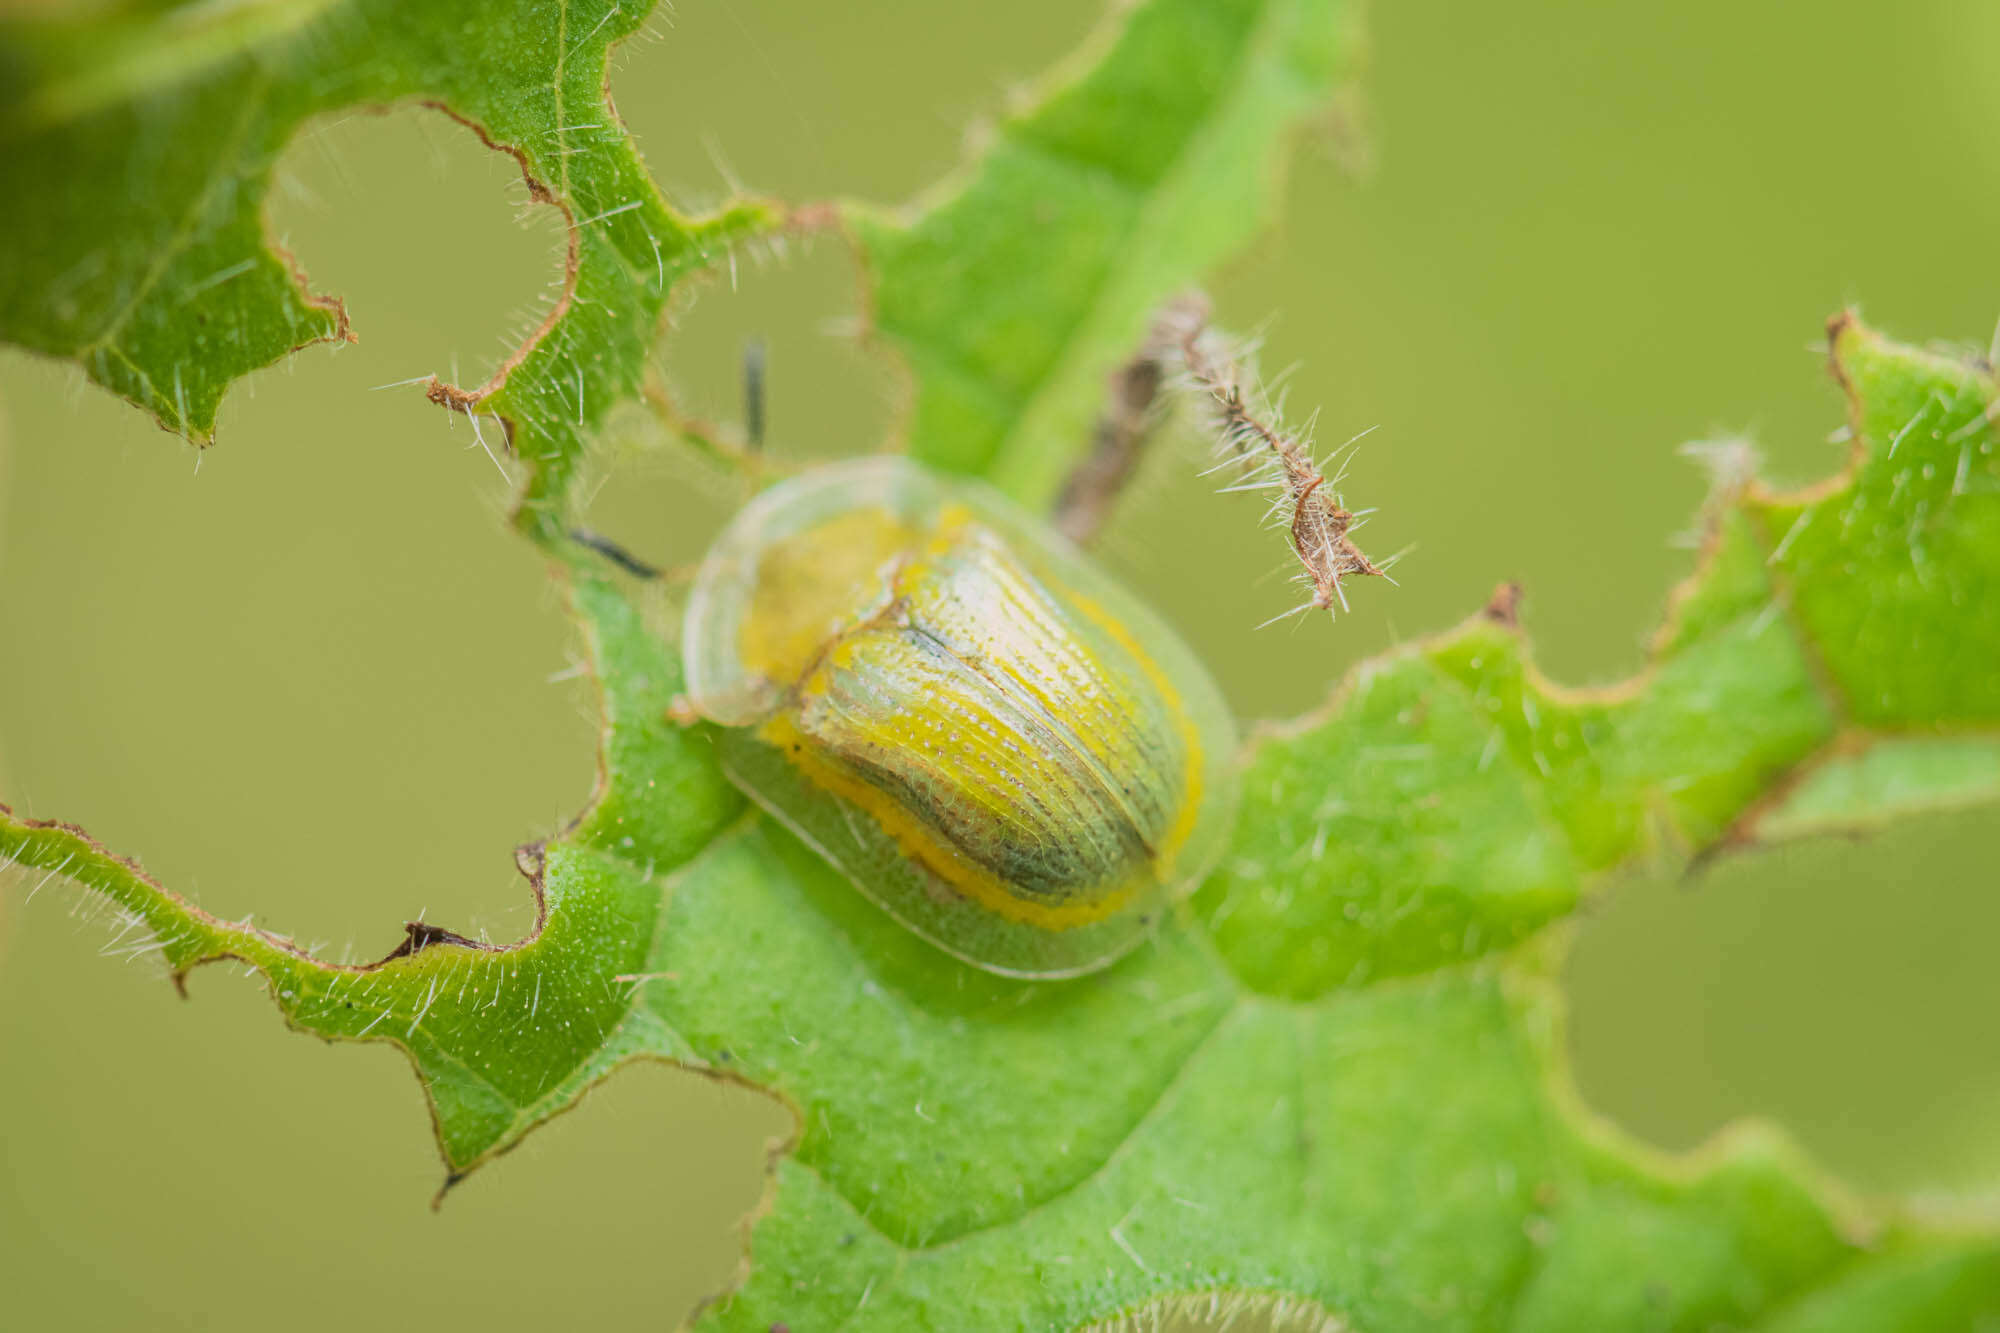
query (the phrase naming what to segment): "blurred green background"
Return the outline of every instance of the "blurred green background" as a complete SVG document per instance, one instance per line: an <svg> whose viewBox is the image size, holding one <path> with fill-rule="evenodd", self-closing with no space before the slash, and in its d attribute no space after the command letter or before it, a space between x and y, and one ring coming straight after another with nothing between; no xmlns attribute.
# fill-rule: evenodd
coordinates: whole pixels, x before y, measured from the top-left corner
<svg viewBox="0 0 2000 1333"><path fill-rule="evenodd" d="M1247 717L1297 712L1363 656L1466 615L1499 579L1521 578L1541 661L1579 685L1628 675L1690 553L1677 543L1703 491L1677 442L1748 432L1779 479L1810 480L1837 465L1841 406L1816 352L1822 318L1851 301L1892 334L1985 344L2000 313L2000 10L1980 0L1776 6L1381 0L1364 113L1373 166L1353 174L1351 130L1298 152L1276 231L1212 285L1223 322L1266 331L1267 357L1332 440L1375 425L1348 478L1350 503L1381 505L1372 550L1415 544L1396 588L1367 586L1341 623L1252 629L1288 602L1280 537L1257 530L1255 501L1211 494L1186 443L1157 454L1105 540L1105 559L1184 627ZM316 125L286 156L271 221L322 287L346 294L362 343L309 351L248 381L225 403L219 444L197 455L63 368L0 353L0 795L33 813L74 819L221 915L244 914L353 958L386 953L409 917L515 937L531 918L508 852L579 806L593 774L588 697L566 674L572 642L535 556L499 524L509 490L465 426L389 381L484 372L545 307L561 237L504 159L437 114L406 109ZM416 1084L391 1050L325 1047L286 1033L256 984L210 968L184 1003L66 888L0 887L0 1299L19 1328L405 1327L671 1326L732 1272L775 1106L660 1066L629 1070L429 1212L439 1173ZM1909 824L1878 840L1756 854L1684 883L1669 866L1619 882L1581 924L1570 968L1576 1077L1586 1100L1647 1140L1682 1148L1738 1115L1773 1116L1864 1192L1991 1209L2000 1191L2000 972L2000 820L1990 811ZM1078 41L1098 15L1054 0L981 7L681 1L620 54L614 96L668 194L693 207L743 185L792 198L904 199L957 161L965 126ZM856 289L842 247L826 239L743 263L684 310L661 355L689 411L732 417L743 339L769 340L773 448L794 455L863 451L894 427L896 375L853 340ZM635 419L611 443L592 521L660 561L696 555L733 498Z"/></svg>

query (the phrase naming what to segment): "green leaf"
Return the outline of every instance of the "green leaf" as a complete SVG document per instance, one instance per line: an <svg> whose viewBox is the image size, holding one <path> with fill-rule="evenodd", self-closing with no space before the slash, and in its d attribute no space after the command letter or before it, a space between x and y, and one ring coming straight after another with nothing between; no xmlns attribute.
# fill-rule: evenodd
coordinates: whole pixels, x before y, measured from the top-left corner
<svg viewBox="0 0 2000 1333"><path fill-rule="evenodd" d="M675 724L678 658L620 586L580 566L566 575L604 704L600 789L572 827L519 855L540 910L525 940L497 947L417 924L380 964L332 965L265 930L212 918L71 827L0 811L0 859L104 894L177 977L220 957L251 963L295 1028L404 1048L427 1090L451 1179L506 1148L628 1058L654 1057L770 1090L798 1116L754 1232L748 1280L710 1319L726 1329L1072 1327L1131 1313L1269 1301L1294 1327L1384 1329L1955 1327L2000 1317L2000 1239L1931 1231L1839 1201L1775 1132L1746 1130L1685 1161L1648 1156L1588 1117L1565 1082L1555 974L1565 917L1638 856L1689 855L1992 795L2000 611L2000 488L1992 369L1897 346L1843 319L1832 352L1854 407L1855 465L1808 494L1772 496L1723 455L1705 552L1643 674L1613 691L1567 692L1535 672L1506 594L1460 629L1363 666L1318 716L1258 736L1245 759L1244 811L1225 865L1146 948L1104 974L1065 983L1013 983L965 968L897 927L722 780L706 729ZM39 247L0 298L0 334L70 356L180 429L203 432L228 377L326 329L263 249L250 199L298 119L344 101L437 95L508 143L575 221L576 296L487 400L533 463L524 527L550 538L589 423L631 391L666 287L758 210L693 229L664 210L620 135L586 136L563 108L599 107L604 44L638 17L586 6L374 7L338 0L318 8L207 11L192 29L132 19L32 47L32 76L5 109L0 174L77 162L76 191L12 224ZM1151 0L1037 110L1010 121L959 189L908 225L852 215L879 284L881 322L915 369L917 452L1044 500L1084 437L1103 371L1132 343L1151 305L1243 239L1287 122L1322 98L1354 41L1345 9L1299 0L1219 4ZM247 257L251 266L193 293L235 341L225 356L171 300ZM70 253L87 266L73 312L49 285ZM161 193L96 200L112 169ZM168 159L206 144L212 162L183 181ZM95 354L104 329L141 375ZM245 124L235 147L212 117L222 107Z"/></svg>
<svg viewBox="0 0 2000 1333"><path fill-rule="evenodd" d="M1828 758L1755 820L1755 836L1772 841L1829 833L1871 832L1913 812L1967 808L2000 800L2000 738L1971 736L1916 739L1874 739L1857 753Z"/></svg>
<svg viewBox="0 0 2000 1333"><path fill-rule="evenodd" d="M1355 7L1344 0L1153 0L1099 36L1099 63L1064 70L1034 109L1005 119L979 161L909 218L851 208L849 221L873 274L875 327L898 349L914 373L911 452L941 469L986 475L1017 498L1040 508L1052 499L1102 403L1104 378L1137 344L1160 301L1197 280L1250 239L1268 215L1290 126L1327 103L1339 79L1350 76L1360 38Z"/></svg>
<svg viewBox="0 0 2000 1333"><path fill-rule="evenodd" d="M548 322L486 384L468 389L431 382L435 401L499 418L528 475L519 521L535 537L555 536L588 432L616 401L633 396L668 293L683 275L715 262L734 240L773 224L769 206L742 203L698 222L673 213L645 172L604 94L608 48L637 27L649 6L594 0L498 1L300 0L287 5L190 7L89 21L0 25L0 58L18 66L0 88L0 190L12 201L0 227L0 338L68 361L197 444L211 440L222 395L236 379L310 343L352 336L338 299L313 294L265 234L262 206L278 154L308 119L349 107L413 101L443 109L519 160L532 197L562 209L570 226L564 290Z"/></svg>
<svg viewBox="0 0 2000 1333"><path fill-rule="evenodd" d="M680 683L678 666L609 584L584 575L573 586L574 603L605 685L601 703L607 726L599 789L588 815L557 840L521 848L516 859L536 898L536 925L526 940L502 949L416 922L385 960L370 966L331 965L266 929L218 920L166 891L131 862L105 852L74 826L20 818L0 806L0 855L65 876L116 902L125 927L146 930L178 984L198 964L231 957L259 968L290 1025L328 1038L389 1041L407 1051L430 1097L439 1143L453 1180L572 1102L583 1089L631 1054L649 1050L679 1059L691 1052L633 1000L636 976L647 971L661 923L658 878L681 866L741 814L743 799L720 775L705 737L667 722L667 705Z"/></svg>
<svg viewBox="0 0 2000 1333"><path fill-rule="evenodd" d="M1853 393L1852 431L1857 439L1885 443L1858 456L1853 477L1836 495L1758 496L1755 509L1765 531L1778 539L1771 561L1835 704L1851 724L1883 730L2000 724L2000 617L1979 613L2000 595L2000 576L1982 556L2000 542L1992 415L1992 369L1935 354L1923 359L1923 375L1910 374L1907 353L1892 353L1844 318L1831 327L1836 369Z"/></svg>
<svg viewBox="0 0 2000 1333"><path fill-rule="evenodd" d="M799 1127L754 1234L749 1282L713 1318L723 1328L834 1326L865 1309L867 1327L1074 1326L1194 1292L1280 1293L1366 1329L1733 1328L1814 1311L1835 1326L1930 1327L2000 1311L2000 1251L1992 1239L1932 1234L1837 1202L1775 1133L1742 1132L1686 1163L1648 1158L1588 1119L1563 1081L1552 924L1632 856L1666 844L1699 854L1762 835L1767 803L1841 785L1896 792L1899 811L1965 793L1983 717L1938 713L1885 739L1847 719L1815 666L1895 651L1860 621L1819 638L1793 609L1822 574L1780 583L1782 532L1764 516L1797 509L1836 529L1896 437L1864 397L1856 467L1805 499L1772 497L1731 472L1710 504L1710 546L1644 676L1595 696L1568 694L1533 673L1505 597L1458 631L1361 668L1320 717L1255 741L1231 862L1152 946L1104 975L1062 984L1008 982L963 967L900 930L788 835L749 813L715 769L705 732L670 723L675 658L613 584L581 574L572 589L605 695L604 781L589 813L565 835L521 856L543 906L534 935L501 949L413 926L404 948L373 968L335 968L258 929L213 921L68 828L5 816L0 852L104 893L153 934L175 974L220 956L261 968L290 1023L323 1035L389 1041L407 1050L431 1094L445 1156L456 1174L504 1148L624 1059L647 1054L770 1089L795 1108ZM1855 381L1911 403L1971 381L1937 435L1896 445L1911 468L1973 442L1964 487L1926 531L1955 550L1954 586L1977 586L2000 572L2000 543L1969 544L2000 504L1987 409L1996 392L1985 372L1890 344L1850 322L1837 331L1838 365ZM1951 631L1902 619L1894 633Z"/></svg>

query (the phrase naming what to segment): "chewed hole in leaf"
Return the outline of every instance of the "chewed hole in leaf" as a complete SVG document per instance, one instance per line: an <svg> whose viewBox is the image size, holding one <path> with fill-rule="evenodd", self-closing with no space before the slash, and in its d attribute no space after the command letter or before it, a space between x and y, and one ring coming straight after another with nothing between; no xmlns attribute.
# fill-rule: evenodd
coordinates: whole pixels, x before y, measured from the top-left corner
<svg viewBox="0 0 2000 1333"><path fill-rule="evenodd" d="M307 123L277 161L266 205L269 233L292 255L314 290L341 297L361 343L342 357L362 363L383 394L420 398L423 378L433 375L470 391L482 383L531 337L560 298L565 280L566 223L559 209L533 201L516 158L482 144L472 129L433 108L405 105L384 113L351 112ZM490 419L481 428L495 453L505 450L505 433ZM481 457L477 464L491 477L494 465Z"/></svg>
<svg viewBox="0 0 2000 1333"><path fill-rule="evenodd" d="M546 1136L492 1164L435 1214L412 1209L407 1245L443 1260L446 1255L480 1280L467 1284L504 1290L525 1301L538 1295L507 1279L505 1255L510 1238L547 1231L536 1243L545 1260L572 1272L619 1272L621 1289L606 1308L608 1321L636 1331L679 1329L718 1291L735 1283L743 1257L741 1228L765 1200L768 1145L793 1133L792 1114L775 1099L738 1084L642 1060L590 1092L573 1110L549 1123ZM550 1293L534 1315L561 1323L564 1309ZM489 1319L501 1325L518 1310L499 1309Z"/></svg>
<svg viewBox="0 0 2000 1333"><path fill-rule="evenodd" d="M397 943L403 920L424 919L505 941L528 929L534 907L507 855L514 843L551 829L590 787L593 726L580 687L565 678L574 633L542 585L542 562L494 521L505 485L465 417L424 404L422 386L375 387L431 373L478 381L540 316L563 265L559 212L539 204L515 221L525 196L518 164L439 111L411 107L312 123L276 163L266 222L318 290L344 297L362 341L310 348L252 378L222 405L219 441L198 455L95 389L69 402L30 383L40 371L20 367L7 433L51 446L18 451L10 466L50 534L90 529L89 541L53 537L64 554L9 584L9 618L32 628L35 651L19 654L0 713L14 800L96 822L217 914L274 920L333 958L376 959ZM231 274L224 268L186 309L226 326ZM498 454L505 439L489 420L485 440Z"/></svg>
<svg viewBox="0 0 2000 1333"><path fill-rule="evenodd" d="M1863 841L1824 837L1717 864L1693 882L1662 874L1622 884L1585 916L1567 970L1575 1076L1585 1098L1635 1133L1671 1150L1690 1147L1738 1116L1779 1119L1830 1169L1870 1191L1925 1194L1939 1189L1989 1191L2000 1185L2000 1149L1982 1128L2000 1121L2000 1064L1990 1039L1990 1016L2000 1004L2000 982L1987 962L1987 943L2000 933L2000 901L1966 893L1957 868L1992 860L1993 815L1977 811L1910 821Z"/></svg>
<svg viewBox="0 0 2000 1333"><path fill-rule="evenodd" d="M421 918L506 941L532 922L532 903L507 855L515 842L549 829L590 790L593 734L584 683L567 678L575 632L541 586L542 562L495 523L491 505L468 486L463 427L427 405L368 392L350 358L314 366L307 357L294 373L268 372L223 407L225 437L196 459L127 407L94 390L69 407L56 392L14 398L13 427L59 439L58 430L83 431L97 447L39 449L14 461L15 476L39 495L37 523L98 525L7 591L12 623L34 627L7 669L12 687L0 701L11 800L95 823L142 855L148 868L225 917L254 912L337 958L375 959L399 942L402 921Z"/></svg>

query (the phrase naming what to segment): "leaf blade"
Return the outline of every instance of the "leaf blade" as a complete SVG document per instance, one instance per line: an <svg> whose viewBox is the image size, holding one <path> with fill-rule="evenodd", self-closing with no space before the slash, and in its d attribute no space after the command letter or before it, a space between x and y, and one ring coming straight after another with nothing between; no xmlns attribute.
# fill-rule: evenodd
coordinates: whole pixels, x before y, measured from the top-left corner
<svg viewBox="0 0 2000 1333"><path fill-rule="evenodd" d="M67 361L196 445L212 442L219 404L235 380L317 342L353 336L338 298L313 294L266 231L261 209L279 153L310 119L350 107L414 102L443 110L519 161L531 198L565 212L570 236L562 293L543 324L485 384L464 388L431 381L431 398L454 409L496 418L526 476L515 520L544 545L559 541L587 436L614 402L635 396L667 296L681 279L718 261L733 244L778 225L770 204L736 201L706 219L676 214L646 174L604 95L610 46L638 27L650 7L605 0L558 0L517 5L481 0L412 6L380 0L319 0L307 6L11 24L1 34L27 67L20 91L0 108L0 185L17 203L0 222L11 263L0 267L0 339Z"/></svg>
<svg viewBox="0 0 2000 1333"><path fill-rule="evenodd" d="M1357 38L1353 8L1336 0L1232 0L1224 5L1177 0L1138 7L1094 43L1095 63L1077 65L1038 106L1004 122L980 160L907 222L873 210L849 209L849 221L874 279L876 330L897 346L914 374L910 448L917 457L947 471L982 473L1032 508L1046 506L1087 441L1106 375L1136 346L1156 306L1246 243L1269 209L1284 147L1296 123L1325 104L1352 65Z"/></svg>

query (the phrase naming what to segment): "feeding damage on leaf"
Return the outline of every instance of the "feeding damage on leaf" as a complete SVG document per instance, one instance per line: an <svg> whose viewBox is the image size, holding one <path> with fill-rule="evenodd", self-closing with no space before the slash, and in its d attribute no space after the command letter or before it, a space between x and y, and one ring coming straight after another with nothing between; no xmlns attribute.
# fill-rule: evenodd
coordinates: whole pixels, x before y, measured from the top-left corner
<svg viewBox="0 0 2000 1333"><path fill-rule="evenodd" d="M0 866L34 871L30 892L52 879L68 879L110 901L127 935L146 937L122 948L158 954L178 987L195 967L227 958L261 971L289 1026L333 1040L387 1041L406 1052L426 1089L449 1186L575 1100L616 1065L639 1054L663 1055L705 1070L708 1063L639 1008L640 979L654 975L663 877L685 863L741 814L743 802L717 770L705 739L666 720L666 705L679 689L679 671L630 605L605 581L578 575L571 596L586 633L605 720L596 793L585 813L554 838L525 845L514 856L535 902L535 923L521 940L500 946L425 922L410 923L397 947L377 963L359 964L323 960L280 934L245 923L223 922L157 883L132 861L108 853L75 826L24 818L0 806Z"/></svg>
<svg viewBox="0 0 2000 1333"><path fill-rule="evenodd" d="M1697 571L1677 591L1644 673L1611 687L1575 691L1536 671L1519 623L1520 589L1504 584L1480 615L1458 629L1363 666L1318 717L1267 732L1251 747L1237 847L1195 900L1226 956L1252 988L1302 998L1499 952L1572 911L1603 873L1643 855L1683 859L1693 870L1722 852L1785 837L1879 826L1889 812L1959 807L2000 797L1999 633L1992 618L1964 610L1991 604L2000 576L1979 534L2000 520L1989 411L1993 379L1980 364L1895 346L1847 316L1835 322L1833 354L1850 401L1855 456L1833 480L1786 495L1754 481L1754 455L1738 441L1693 450L1711 473ZM1886 727L1856 716L1850 680L1867 677L1891 703L1949 663L1951 695L1938 691L1927 714ZM1913 536L1936 553L1928 563L1909 543Z"/></svg>
<svg viewBox="0 0 2000 1333"><path fill-rule="evenodd" d="M378 962L370 964L325 963L287 937L244 923L228 923L177 897L146 872L136 860L110 852L77 825L57 820L25 817L0 802L0 874L16 867L50 867L30 888L31 895L59 877L95 892L118 906L122 927L120 938L138 929L152 934L142 952L160 954L172 984L185 997L187 977L196 966L232 960L262 968L277 955L288 955L314 968L360 976L441 945L495 952L504 950L423 921L406 922L404 940ZM524 944L539 933L546 911L542 893L542 849L534 844L520 849L516 858L529 880L537 906L537 922Z"/></svg>
<svg viewBox="0 0 2000 1333"><path fill-rule="evenodd" d="M610 51L642 25L651 6L576 0L555 7L475 6L481 41L440 47L432 30L441 15L427 8L337 0L277 23L175 11L115 16L93 42L74 42L61 20L18 26L8 37L36 54L19 86L0 90L0 192L9 197L7 264L0 266L0 339L66 360L195 444L211 439L220 402L235 380L313 342L351 337L340 302L310 293L289 257L270 241L263 207L279 155L311 119L351 108L416 104L441 110L517 161L531 199L564 212L567 248L561 292L547 317L485 383L471 389L423 378L431 401L498 424L528 470L516 521L531 537L554 544L589 431L614 403L637 393L650 335L680 279L725 260L733 246L783 225L772 205L738 200L701 219L676 213L644 170L605 93ZM105 45L157 55L112 78L93 59ZM44 188L48 181L115 182L115 189Z"/></svg>
<svg viewBox="0 0 2000 1333"><path fill-rule="evenodd" d="M1207 1272L1228 1288L1265 1284L1357 1322L1419 1308L1443 1275L1351 1269L1324 1256L1424 1249L1398 1190L1424 1188L1427 1218L1475 1237L1494 1262L1450 1273L1468 1308L1499 1309L1524 1263L1540 1264L1529 1305L1561 1314L1594 1288L1584 1276L1635 1217L1658 1239L1619 1262L1654 1264L1698 1305L1753 1314L1849 1273L1928 1274L1951 1258L1928 1237L1889 1231L1868 1250L1828 1223L1786 1159L1729 1160L1682 1180L1573 1143L1546 1014L1504 997L1537 992L1547 951L1512 948L1572 911L1587 886L1667 835L1694 849L1712 843L1769 790L1817 791L1819 824L1841 795L1895 789L1909 811L1944 793L1964 800L2000 706L1985 675L1968 678L1966 706L1857 751L1817 685L1792 614L1827 575L1747 508L1789 503L1736 488L1713 502L1702 570L1681 592L1651 670L1616 691L1558 691L1532 670L1508 588L1458 631L1365 666L1321 718L1264 737L1248 758L1240 831L1191 911L1121 965L1080 982L1023 984L969 972L860 904L811 855L744 810L701 729L668 720L682 681L673 656L608 579L575 584L607 715L601 788L589 814L546 847L541 931L511 948L471 947L428 925L379 965L322 964L266 932L217 923L72 832L0 818L0 856L109 895L179 972L209 957L242 957L264 972L290 1023L324 1036L397 1043L423 1077L453 1180L562 1109L623 1060L651 1055L772 1090L796 1108L801 1128L755 1231L756 1263L720 1325L839 1323L863 1303L890 1327L937 1313L940 1293L986 1282L1063 1326L1107 1319ZM2000 499L1983 413L1995 396L1985 373L1846 329L1837 352L1856 389L1863 453L1843 484L1813 490L1807 531L1884 503L1906 537L1925 463L1971 444L1963 487L1921 535L1953 563L1889 585L1911 600L2000 580L2000 551L1961 542ZM1850 676L1874 649L1867 625L1811 642L1831 678ZM1725 1298L1683 1267L1690 1245L1760 1275ZM1993 632L1986 620L1954 631L1918 618L1915 647ZM1514 1188L1465 1195L1451 1182L1504 1169ZM1286 1191L1306 1168L1327 1177L1309 1205ZM1812 1236L1799 1255L1773 1256L1759 1236ZM1842 784L1790 781L1847 764ZM1937 428L1904 430L1928 401ZM1266 1168L1266 1185L1215 1190ZM1253 1282L1230 1257L1262 1259ZM864 1239L829 1252L835 1231Z"/></svg>

